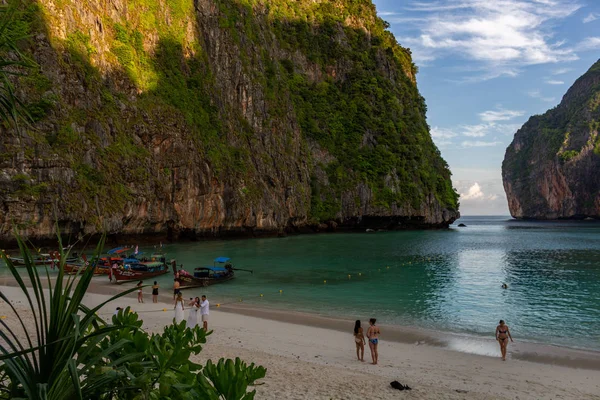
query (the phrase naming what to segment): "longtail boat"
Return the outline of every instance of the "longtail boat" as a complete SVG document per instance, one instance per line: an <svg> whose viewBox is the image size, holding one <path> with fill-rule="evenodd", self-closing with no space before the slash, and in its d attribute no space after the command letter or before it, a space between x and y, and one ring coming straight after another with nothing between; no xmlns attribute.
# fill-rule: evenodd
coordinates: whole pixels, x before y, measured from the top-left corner
<svg viewBox="0 0 600 400"><path fill-rule="evenodd" d="M169 272L169 269L166 262L166 255L161 252L155 252L149 257L136 258L143 253L137 253L135 254L123 259L121 263L113 263L109 269L109 279L114 282L133 280L142 280L165 274Z"/></svg>
<svg viewBox="0 0 600 400"><path fill-rule="evenodd" d="M121 281L142 280L165 274L169 272L168 267L163 262L157 261L152 261L143 263L139 262L135 263L126 263L121 267L109 269L109 277L113 282L117 283Z"/></svg>
<svg viewBox="0 0 600 400"><path fill-rule="evenodd" d="M44 253L32 255L32 261L33 265L37 266L52 265L58 265L60 259L60 255L57 251L52 253ZM25 266L25 261L23 258L13 257L7 257L12 261L13 265L17 267ZM66 262L74 263L79 261L79 257L75 254L66 259Z"/></svg>
<svg viewBox="0 0 600 400"><path fill-rule="evenodd" d="M204 287L228 281L234 278L236 270L244 271L253 273L253 271L234 268L228 257L218 257L213 261L213 266L201 267L195 268L193 274L191 274L183 268L177 269L176 263L172 261L172 268L175 275L175 278L179 280L181 289L199 287Z"/></svg>

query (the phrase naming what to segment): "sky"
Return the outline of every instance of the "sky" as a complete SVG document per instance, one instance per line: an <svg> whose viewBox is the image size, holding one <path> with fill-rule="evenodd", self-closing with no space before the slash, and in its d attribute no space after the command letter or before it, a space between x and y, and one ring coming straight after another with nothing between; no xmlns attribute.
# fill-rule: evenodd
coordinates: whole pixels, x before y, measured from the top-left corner
<svg viewBox="0 0 600 400"><path fill-rule="evenodd" d="M380 17L389 22L391 30L401 45L411 49L414 63L419 67L418 86L428 105L428 121L433 139L452 170L454 186L460 194L461 215L510 215L502 183L501 166L505 151L517 131L532 115L541 114L557 105L570 86L600 58L600 0L374 0Z"/></svg>

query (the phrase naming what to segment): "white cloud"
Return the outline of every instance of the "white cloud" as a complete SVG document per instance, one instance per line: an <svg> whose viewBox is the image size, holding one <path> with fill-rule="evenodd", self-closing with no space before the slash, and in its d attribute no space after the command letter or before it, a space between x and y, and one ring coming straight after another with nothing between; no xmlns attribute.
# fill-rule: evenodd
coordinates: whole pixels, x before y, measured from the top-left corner
<svg viewBox="0 0 600 400"><path fill-rule="evenodd" d="M556 98L554 97L545 97L541 94L539 90L532 90L527 92L527 95L532 98L541 100L547 102L552 102L556 100Z"/></svg>
<svg viewBox="0 0 600 400"><path fill-rule="evenodd" d="M431 128L430 133L431 131L431 136L434 138L445 139L449 139L457 136L457 134L451 130L449 129L444 128L440 128L436 126L436 127Z"/></svg>
<svg viewBox="0 0 600 400"><path fill-rule="evenodd" d="M473 60L484 66L486 71L484 80L506 75L500 72L504 70L517 71L520 66L575 60L578 58L573 49L565 47L565 43L554 39L553 21L563 19L571 15L581 7L575 0L441 0L432 2L414 1L407 6L406 10L418 13L420 22L401 26L405 33L398 35L402 44L411 48L416 62L431 61L437 58L459 54L469 60ZM417 30L416 34L405 34Z"/></svg>
<svg viewBox="0 0 600 400"><path fill-rule="evenodd" d="M524 115L524 111L507 110L501 109L496 110L490 110L480 113L479 116L482 121L489 122L505 121L513 119L520 116Z"/></svg>
<svg viewBox="0 0 600 400"><path fill-rule="evenodd" d="M503 187L500 169L487 171L468 169L462 173L461 169L456 169L457 176L464 175L463 179L452 180L460 196L461 215L508 215L508 211L506 198ZM478 172L485 172L483 175Z"/></svg>
<svg viewBox="0 0 600 400"><path fill-rule="evenodd" d="M592 22L598 19L598 14L593 13L589 13L585 18L582 19L583 23L587 23Z"/></svg>
<svg viewBox="0 0 600 400"><path fill-rule="evenodd" d="M475 200L482 200L493 201L499 198L499 195L495 194L485 195L481 187L477 181L471 186L470 186L466 193L460 193L460 201Z"/></svg>
<svg viewBox="0 0 600 400"><path fill-rule="evenodd" d="M552 85L564 85L565 82L564 81L556 80L546 80L546 83Z"/></svg>
<svg viewBox="0 0 600 400"><path fill-rule="evenodd" d="M492 122L475 125L466 125L461 127L463 130L463 135L469 137L484 137L488 135L511 135L515 133L521 126L521 124L499 124L495 122Z"/></svg>
<svg viewBox="0 0 600 400"><path fill-rule="evenodd" d="M463 200L479 199L484 197L484 195L478 183L475 183L474 185L470 187L467 193L461 193L459 197Z"/></svg>
<svg viewBox="0 0 600 400"><path fill-rule="evenodd" d="M600 48L600 37L587 37L578 44L577 47L578 50L583 51L595 50Z"/></svg>
<svg viewBox="0 0 600 400"><path fill-rule="evenodd" d="M460 144L463 148L484 147L493 147L502 144L502 142L496 141L491 142L479 141L464 141Z"/></svg>
<svg viewBox="0 0 600 400"><path fill-rule="evenodd" d="M443 128L436 127L432 127L430 131L432 137L435 143L438 148L445 148L449 146L453 143L451 139L458 135L451 130Z"/></svg>
<svg viewBox="0 0 600 400"><path fill-rule="evenodd" d="M573 68L560 68L553 71L552 70L552 75L558 75L565 74L573 70L571 69Z"/></svg>
<svg viewBox="0 0 600 400"><path fill-rule="evenodd" d="M491 126L488 124L481 124L477 125L467 125L462 127L463 129L463 135L469 137L482 137L486 136Z"/></svg>
<svg viewBox="0 0 600 400"><path fill-rule="evenodd" d="M494 137L495 140L498 135L513 135L521 126L521 124L515 123L499 123L499 121L507 121L524 115L524 112L511 110L500 109L487 111L477 114L483 123L468 125L462 125L452 128L441 128L436 126L431 128L431 135L438 147L445 147L453 144L452 139L458 136L463 136L471 138L482 138L489 135ZM502 143L498 141L465 140L459 145L464 148L481 147L491 147Z"/></svg>

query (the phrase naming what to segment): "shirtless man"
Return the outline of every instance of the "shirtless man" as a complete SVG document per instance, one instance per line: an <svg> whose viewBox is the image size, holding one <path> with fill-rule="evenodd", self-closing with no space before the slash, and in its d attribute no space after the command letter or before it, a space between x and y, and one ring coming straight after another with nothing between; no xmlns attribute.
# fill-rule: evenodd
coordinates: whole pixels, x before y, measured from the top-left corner
<svg viewBox="0 0 600 400"><path fill-rule="evenodd" d="M367 332L367 337L369 340L369 346L373 362L371 364L376 365L378 361L378 343L380 332L380 328L375 325L376 321L376 318L371 318L369 322L370 322L370 326Z"/></svg>
<svg viewBox="0 0 600 400"><path fill-rule="evenodd" d="M174 291L174 295L173 299L175 300L177 296L180 292L180 284L178 280L176 279L174 279L174 286L173 284Z"/></svg>

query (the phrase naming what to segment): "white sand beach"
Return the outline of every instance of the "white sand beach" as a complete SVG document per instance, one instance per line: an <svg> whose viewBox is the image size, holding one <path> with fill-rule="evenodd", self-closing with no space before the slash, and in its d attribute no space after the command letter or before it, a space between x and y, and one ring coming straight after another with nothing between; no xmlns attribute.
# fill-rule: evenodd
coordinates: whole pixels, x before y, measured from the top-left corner
<svg viewBox="0 0 600 400"><path fill-rule="evenodd" d="M356 360L354 344L350 325L348 333L332 329L303 325L300 316L297 324L218 310L214 305L211 309L209 327L213 332L200 356L200 360L238 357L267 367L267 375L257 387L257 399L528 399L600 399L600 370L577 368L511 358L503 363L499 357L476 355L434 346L386 341L386 332L383 326L380 347L380 366L369 365L370 355L367 347L364 364ZM130 307L141 315L146 329L159 332L174 316L172 303L153 304L149 295L145 297L146 303L139 305L133 293L104 308L99 314L103 317L110 318L116 306ZM1 286L0 290L27 316L23 295L14 287ZM6 303L0 301L0 316L6 316L5 321L11 325L15 321ZM90 293L86 298L86 304L92 306L106 299L108 295ZM393 390L388 383L397 380L412 387L412 391ZM577 366L577 359L572 359L572 365Z"/></svg>

